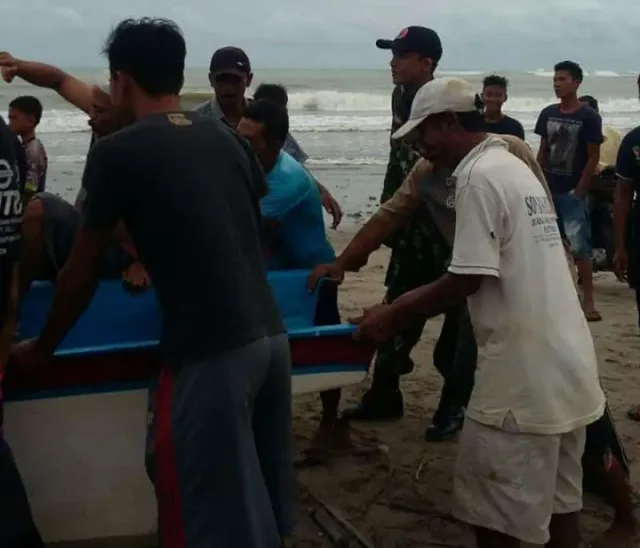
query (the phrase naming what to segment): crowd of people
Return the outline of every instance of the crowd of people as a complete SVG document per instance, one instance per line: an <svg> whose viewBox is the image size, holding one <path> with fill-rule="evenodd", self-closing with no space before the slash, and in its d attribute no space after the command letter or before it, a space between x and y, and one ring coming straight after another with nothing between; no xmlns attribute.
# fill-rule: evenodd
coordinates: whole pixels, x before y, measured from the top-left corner
<svg viewBox="0 0 640 548"><path fill-rule="evenodd" d="M613 162L619 175L614 210L616 275L626 280L629 274L628 228L634 225L633 195L640 180L640 128L619 141L604 129L595 98L577 96L583 75L579 65L568 60L555 65L554 90L560 101L542 111L534 131L541 138L537 158L525 142L522 124L502 112L509 87L505 77L487 76L480 94L464 79L434 77L444 49L436 31L414 25L375 45L390 52L393 84L391 150L379 208L338 256L327 239L322 207L338 226L343 212L328 190L303 166L308 156L290 133L286 88L263 83L246 99L253 77L249 56L239 47L223 47L213 54L208 73L215 96L191 112L180 109L187 46L178 26L166 19L123 20L109 35L105 47L110 76L109 90L85 83L58 68L0 53L0 68L7 83L16 78L52 89L89 116L93 137L75 205L45 191L46 153L34 134L43 109L34 97L20 97L10 104L9 127L0 124L0 197L8 206L0 209L0 374L10 357L12 367L43 368L89 303L100 279L121 277L132 292L154 287L163 313L162 364L150 390L147 470L157 496L161 544L164 548L201 547L279 548L294 527L290 360L287 336L267 280L268 270L308 269L310 290L320 285L316 324L339 324L338 287L346 272L359 270L380 245L391 247L385 302L362 312L355 335L378 343L372 385L358 406L339 413L340 389L321 393L322 416L312 450L327 453L346 444L349 421L399 420L405 412L399 378L414 369L410 355L428 319L444 313L445 321L432 359L445 380L438 408L426 430L427 441L449 440L461 430L454 480L454 515L475 529L478 548L512 548L527 542L561 548L579 547L583 483L604 495L616 511L614 521L600 543L609 548L624 546L638 534L625 455L606 405L588 322L602 319L594 302L588 196L593 178ZM43 546L7 442L0 437L0 547L31 548ZM20 300L34 279L55 279L55 296L41 336L13 345ZM575 288L570 262L576 264L583 296ZM619 148L616 160L604 158L603 146ZM180 262L168 250L181 249Z"/></svg>

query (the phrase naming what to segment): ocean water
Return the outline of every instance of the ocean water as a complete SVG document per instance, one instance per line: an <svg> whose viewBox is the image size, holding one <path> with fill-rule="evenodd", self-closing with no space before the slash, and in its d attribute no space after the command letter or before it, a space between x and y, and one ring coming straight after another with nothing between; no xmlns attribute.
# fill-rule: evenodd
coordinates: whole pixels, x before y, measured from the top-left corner
<svg viewBox="0 0 640 548"><path fill-rule="evenodd" d="M374 210L381 189L389 146L391 80L389 70L318 70L310 71L288 70L256 70L254 83L277 82L287 86L290 98L291 130L310 156L309 167L342 203L348 220L357 222ZM8 103L13 97L23 94L33 94L41 98L45 111L39 130L40 136L48 151L50 162L48 185L49 189L70 199L74 197L79 185L90 136L86 115L66 103L53 92L36 88L17 80L10 84L0 83L0 112L6 112ZM640 124L640 103L637 96L636 73L619 73L608 71L597 71L586 75L580 92L595 96L599 101L605 123L625 131ZM527 132L527 140L536 148L538 141L532 130L541 108L554 101L552 86L552 71L538 70L504 74L510 81L509 99L505 106L506 112L520 120ZM211 97L206 69L191 69L187 71L183 99L186 109ZM102 68L69 71L90 83L106 83L106 71ZM480 89L484 73L476 71L439 71L438 76L455 75L468 79Z"/></svg>

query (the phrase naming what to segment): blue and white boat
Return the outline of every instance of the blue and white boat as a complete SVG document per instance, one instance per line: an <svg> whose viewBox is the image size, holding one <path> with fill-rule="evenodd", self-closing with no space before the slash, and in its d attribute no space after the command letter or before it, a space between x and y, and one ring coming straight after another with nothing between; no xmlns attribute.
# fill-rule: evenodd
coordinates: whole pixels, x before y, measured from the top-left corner
<svg viewBox="0 0 640 548"><path fill-rule="evenodd" d="M152 532L156 524L155 498L144 469L144 447L147 417L147 386L159 365L157 349L161 326L161 315L153 289L137 295L126 292L119 281L103 281L88 309L59 348L52 363L41 370L27 374L15 368L8 367L5 388L5 434L13 449L28 492L35 518L46 542L140 535ZM270 272L270 282L286 324L291 344L293 367L292 387L295 396L359 383L365 378L374 349L352 339L353 327L348 325L316 327L312 324L318 297L305 289L307 271ZM51 283L36 282L27 296L21 310L20 325L22 337L32 337L39 333L50 307L53 291Z"/></svg>

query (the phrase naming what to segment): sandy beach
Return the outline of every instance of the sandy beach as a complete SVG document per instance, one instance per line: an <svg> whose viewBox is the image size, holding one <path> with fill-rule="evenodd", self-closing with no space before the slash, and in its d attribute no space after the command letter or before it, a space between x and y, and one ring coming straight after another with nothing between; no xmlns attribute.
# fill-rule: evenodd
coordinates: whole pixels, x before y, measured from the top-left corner
<svg viewBox="0 0 640 548"><path fill-rule="evenodd" d="M453 464L457 446L455 442L428 445L423 437L425 427L436 406L442 381L432 364L431 354L441 326L439 318L428 323L423 337L413 354L417 369L402 381L406 407L404 420L396 423L353 424L352 437L356 445L378 446L382 449L375 455L363 456L349 455L336 458L328 466L301 469L299 478L302 486L326 503L337 507L380 548L473 547L474 543L469 530L450 517ZM640 369L635 366L640 349L633 291L609 274L596 274L597 304L604 318L602 322L591 325L598 353L602 381L631 463L632 478L636 487L640 470L637 459L640 454L640 426L626 418L627 407L640 402ZM389 251L382 248L372 256L367 267L358 273L349 275L341 288L340 301L343 318L355 315L364 307L379 302L384 293L383 280ZM309 443L319 416L319 403L316 396L296 399L294 407L294 425L297 449L301 450ZM610 509L596 498L586 495L583 522L585 538L591 540L606 528L611 517ZM301 548L326 546L320 534L302 520L293 545ZM338 251L350 240L351 230L331 232L331 239ZM346 391L343 406L356 402L367 388L366 384ZM300 516L305 513L303 496Z"/></svg>

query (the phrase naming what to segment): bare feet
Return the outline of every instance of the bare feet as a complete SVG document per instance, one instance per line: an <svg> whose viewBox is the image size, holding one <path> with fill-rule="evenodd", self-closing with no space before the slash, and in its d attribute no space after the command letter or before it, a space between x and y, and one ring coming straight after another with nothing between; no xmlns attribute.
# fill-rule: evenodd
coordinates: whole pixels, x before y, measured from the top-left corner
<svg viewBox="0 0 640 548"><path fill-rule="evenodd" d="M323 465L327 463L331 457L349 452L353 447L350 435L350 429L349 424L346 420L340 419L329 421L324 420L320 423L308 449L304 451L304 455L302 459L296 462L296 467L300 468Z"/></svg>
<svg viewBox="0 0 640 548"><path fill-rule="evenodd" d="M590 548L633 548L637 546L638 540L640 540L640 528L637 521L634 519L629 522L627 521L616 520L607 531L592 544Z"/></svg>
<svg viewBox="0 0 640 548"><path fill-rule="evenodd" d="M353 446L350 436L350 430L349 423L345 420L340 419L330 422L321 422L311 443L310 451L315 452L323 452L328 453L349 451Z"/></svg>

